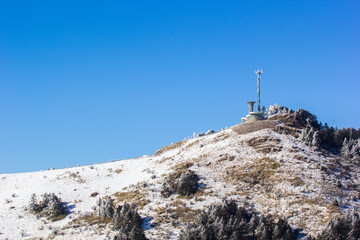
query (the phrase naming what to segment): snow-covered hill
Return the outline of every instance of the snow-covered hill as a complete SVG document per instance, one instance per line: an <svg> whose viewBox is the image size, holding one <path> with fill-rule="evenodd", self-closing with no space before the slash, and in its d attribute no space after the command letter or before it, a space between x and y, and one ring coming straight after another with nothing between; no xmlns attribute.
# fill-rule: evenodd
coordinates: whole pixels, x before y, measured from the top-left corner
<svg viewBox="0 0 360 240"><path fill-rule="evenodd" d="M302 229L302 233L315 235L323 229L331 217L341 212L346 208L357 208L360 204L358 198L359 193L355 186L359 184L360 171L357 167L340 164L337 157L326 151L309 147L297 138L301 130L278 120L284 120L280 117L255 123L240 124L226 130L180 142L164 147L151 156L71 168L25 173L0 175L0 239L36 239L40 238L71 239L110 239L116 234L111 228L111 223L100 222L96 209L97 199L110 197L115 200L115 205L124 201L135 204L139 213L145 220L145 234L150 239L175 239L179 232L186 222L194 220L201 210L214 203L219 203L225 199L234 199L263 214L271 214L274 218L286 217L293 229ZM38 217L26 210L33 192L38 196L47 193L54 193L65 202L70 213L60 220L51 221L44 217ZM200 189L192 196L180 196L176 193L167 198L161 194L164 181L171 173L187 169L194 171L200 178Z"/></svg>

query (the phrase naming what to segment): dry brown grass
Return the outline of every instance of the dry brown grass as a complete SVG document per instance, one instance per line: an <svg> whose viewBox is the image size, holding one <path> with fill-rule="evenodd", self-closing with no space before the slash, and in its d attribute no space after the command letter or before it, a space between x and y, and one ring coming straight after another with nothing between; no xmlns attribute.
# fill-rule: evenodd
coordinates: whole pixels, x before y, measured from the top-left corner
<svg viewBox="0 0 360 240"><path fill-rule="evenodd" d="M207 154L203 154L195 158L192 158L191 161L193 163L198 163L203 161L207 159L208 155Z"/></svg>
<svg viewBox="0 0 360 240"><path fill-rule="evenodd" d="M278 152L282 150L282 146L280 144L281 140L280 139L269 136L262 136L258 137L255 137L248 140L246 142L248 145L254 148L259 152L264 153L271 153Z"/></svg>
<svg viewBox="0 0 360 240"><path fill-rule="evenodd" d="M53 222L61 220L65 218L66 216L66 214L63 214L58 216L48 219Z"/></svg>
<svg viewBox="0 0 360 240"><path fill-rule="evenodd" d="M94 213L89 215L80 217L77 218L68 223L67 225L63 227L63 229L70 228L68 229L78 228L82 226L88 225L93 226L95 225L100 228L105 228L110 222L111 224L112 219L103 219Z"/></svg>
<svg viewBox="0 0 360 240"><path fill-rule="evenodd" d="M173 167L174 171L184 171L188 170L192 165L193 167L193 161L188 161L184 162L177 164Z"/></svg>
<svg viewBox="0 0 360 240"><path fill-rule="evenodd" d="M214 138L214 142L216 143L224 140L230 137L231 136L227 133L222 133L220 134Z"/></svg>
<svg viewBox="0 0 360 240"><path fill-rule="evenodd" d="M204 197L211 195L212 192L207 189L210 189L206 186L204 186L200 189L198 189L196 193L189 195L185 195L183 196L179 195L178 198L180 199L187 200L194 199L196 201L202 201L206 198Z"/></svg>
<svg viewBox="0 0 360 240"><path fill-rule="evenodd" d="M300 219L299 226L307 231L309 230L309 226L307 226L307 222L316 218L318 225L325 226L332 217L339 214L341 210L337 206L330 203L326 202L321 198L317 198L313 199L307 198L309 199L298 199L294 201L289 201L289 206L293 209L289 211L289 216L296 216L301 215ZM325 206L325 210L323 209Z"/></svg>
<svg viewBox="0 0 360 240"><path fill-rule="evenodd" d="M169 160L173 160L172 159L171 157L165 157L167 158L163 158L161 159L156 161L157 164L162 164L167 161Z"/></svg>
<svg viewBox="0 0 360 240"><path fill-rule="evenodd" d="M221 163L225 161L233 161L236 157L232 155L226 154L224 155L220 155L218 160L216 160L216 163Z"/></svg>
<svg viewBox="0 0 360 240"><path fill-rule="evenodd" d="M86 181L82 178L81 177L79 173L80 172L72 172L68 171L64 173L58 176L57 175L57 180L72 179L79 183L85 183Z"/></svg>
<svg viewBox="0 0 360 240"><path fill-rule="evenodd" d="M264 186L269 184L276 179L274 176L277 172L278 168L281 167L279 163L272 159L264 157L266 158L256 159L251 165L249 165L245 168L234 165L234 166L227 168L227 176L226 174L227 179L235 182L242 181L252 184L260 184Z"/></svg>
<svg viewBox="0 0 360 240"><path fill-rule="evenodd" d="M156 221L160 224L168 224L177 225L184 224L188 222L194 222L199 214L201 213L201 209L194 209L190 207L187 206L185 202L181 199L176 199L169 205L165 207L162 207L155 209L155 214L154 216Z"/></svg>
<svg viewBox="0 0 360 240"><path fill-rule="evenodd" d="M291 185L295 187L302 186L305 184L304 182L300 177L296 176L292 178L288 181L292 184Z"/></svg>
<svg viewBox="0 0 360 240"><path fill-rule="evenodd" d="M158 156L167 151L177 148L181 147L186 141L187 140L185 140L175 143L172 144L164 147L160 149L157 152L156 150L155 156Z"/></svg>
<svg viewBox="0 0 360 240"><path fill-rule="evenodd" d="M108 172L111 172L109 173L114 172L116 173L119 174L122 172L122 169L118 168L120 169L117 169L113 170L112 168L108 168Z"/></svg>
<svg viewBox="0 0 360 240"><path fill-rule="evenodd" d="M186 149L189 149L200 142L198 138L197 140L193 141L193 142L188 144L186 147Z"/></svg>
<svg viewBox="0 0 360 240"><path fill-rule="evenodd" d="M239 134L244 134L257 131L264 129L271 129L275 127L275 126L279 124L279 121L267 120L262 120L264 121L260 121L245 123L239 124L231 128L233 131Z"/></svg>
<svg viewBox="0 0 360 240"><path fill-rule="evenodd" d="M291 135L295 137L298 137L298 135L301 131L300 129L283 124L279 125L278 125L274 127L273 131L278 133L280 134Z"/></svg>
<svg viewBox="0 0 360 240"><path fill-rule="evenodd" d="M132 190L134 191L120 192L115 193L111 196L113 196L115 200L114 203L115 205L123 202L134 203L136 206L136 208L141 209L151 201L147 199L145 193L139 190Z"/></svg>

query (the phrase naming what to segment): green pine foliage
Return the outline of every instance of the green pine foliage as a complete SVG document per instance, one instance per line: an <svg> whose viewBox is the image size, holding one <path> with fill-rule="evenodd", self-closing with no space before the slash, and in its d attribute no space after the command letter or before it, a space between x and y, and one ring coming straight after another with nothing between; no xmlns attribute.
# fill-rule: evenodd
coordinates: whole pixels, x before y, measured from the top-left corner
<svg viewBox="0 0 360 240"><path fill-rule="evenodd" d="M270 216L258 215L252 212L248 211L243 207L239 207L235 201L225 202L219 205L213 205L206 211L202 212L195 223L190 223L180 232L179 239L184 240L239 240L243 239L254 240L294 240L297 238L298 234L292 231L286 219L280 219L276 221L272 218Z"/></svg>
<svg viewBox="0 0 360 240"><path fill-rule="evenodd" d="M115 210L113 216L113 230L119 231L118 232L114 239L119 240L146 240L146 239L142 225L143 221L138 212L127 203L126 202L122 205L119 205Z"/></svg>
<svg viewBox="0 0 360 240"><path fill-rule="evenodd" d="M65 217L66 213L66 208L65 203L62 202L60 198L59 198L53 193L45 193L44 195L43 193L41 200L37 200L36 194L32 194L28 207L29 211L35 214L39 214L41 216L46 217L50 219L54 219L58 220L62 218L58 218L61 216Z"/></svg>
<svg viewBox="0 0 360 240"><path fill-rule="evenodd" d="M350 211L343 215L331 219L324 230L323 231L317 238L319 240L356 240L360 239L360 216L358 212Z"/></svg>
<svg viewBox="0 0 360 240"><path fill-rule="evenodd" d="M162 186L162 192L161 192L164 197L168 197L173 194L176 193L182 196L189 196L196 193L199 187L199 178L197 174L190 170L188 170L183 172L181 171L172 173L166 178Z"/></svg>

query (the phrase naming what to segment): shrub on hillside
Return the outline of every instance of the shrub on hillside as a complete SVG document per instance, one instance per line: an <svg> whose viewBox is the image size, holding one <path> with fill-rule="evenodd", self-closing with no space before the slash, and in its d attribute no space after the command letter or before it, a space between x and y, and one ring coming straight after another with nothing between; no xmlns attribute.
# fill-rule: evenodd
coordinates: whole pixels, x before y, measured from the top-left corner
<svg viewBox="0 0 360 240"><path fill-rule="evenodd" d="M306 110L299 108L301 109L296 110L295 113L295 120L298 125L302 127L307 127L305 126L309 125L315 129L315 130L319 130L320 129L320 125L318 121L317 120L317 116L313 114Z"/></svg>
<svg viewBox="0 0 360 240"><path fill-rule="evenodd" d="M325 149L336 154L340 154L344 159L356 164L360 164L360 129L356 130L353 128L348 128L338 129L333 127L329 127L326 123L323 125L319 123L316 116L308 111L303 109L296 110L295 112L286 107L275 104L269 107L267 111L268 116L274 116L273 119L277 119L285 122L290 125L301 129L301 132L299 136L300 140L304 141L308 146Z"/></svg>
<svg viewBox="0 0 360 240"><path fill-rule="evenodd" d="M189 224L180 232L179 239L184 240L235 240L239 239L264 240L270 240L274 239L279 240L296 240L298 233L293 232L286 219L280 219L277 221L268 216L261 215L259 216L247 210L243 207L237 206L236 202L232 201L228 202L226 201L219 205L213 205L206 211L204 210L200 215L195 223Z"/></svg>
<svg viewBox="0 0 360 240"><path fill-rule="evenodd" d="M282 121L287 124L293 127L301 128L306 127L307 124L311 124L309 125L317 130L320 128L320 124L318 123L316 115L312 114L308 111L303 109L299 109L294 112L294 111L284 106L280 106L276 104L275 105L271 105L267 111L267 115L272 119L276 119Z"/></svg>
<svg viewBox="0 0 360 240"><path fill-rule="evenodd" d="M61 199L60 199L53 193L50 194L48 193L43 194L41 200L38 200L35 193L31 196L29 204L27 208L29 211L35 214L40 214L40 216L44 216L49 218L52 219L56 219L60 216L65 216L66 214L66 210L65 203L61 202Z"/></svg>
<svg viewBox="0 0 360 240"><path fill-rule="evenodd" d="M321 146L320 131L315 128L316 127L311 126L310 120L308 117L306 126L303 128L299 136L299 139L303 141L307 145L311 147L316 147L316 148Z"/></svg>
<svg viewBox="0 0 360 240"><path fill-rule="evenodd" d="M268 109L264 111L266 111L268 115L269 116L278 114L289 113L293 113L293 110L290 109L284 106L280 106L277 104L273 104L275 105L270 105Z"/></svg>
<svg viewBox="0 0 360 240"><path fill-rule="evenodd" d="M344 141L346 139L350 141L352 140L356 140L360 138L360 129L356 130L353 128L348 128L338 129L333 127L329 127L325 122L325 125L321 127L320 132L320 137L322 144L321 144L323 148L334 151L334 152L339 153L341 152L341 148L343 147Z"/></svg>
<svg viewBox="0 0 360 240"><path fill-rule="evenodd" d="M143 228L142 227L143 220L142 219L136 210L132 208L131 207L128 203L124 203L122 206L118 206L115 210L113 217L113 229L119 231L115 238L113 239L120 240L144 240L146 239Z"/></svg>
<svg viewBox="0 0 360 240"><path fill-rule="evenodd" d="M341 149L341 155L344 159L353 163L360 163L360 138L359 138L355 140L351 139L349 141L346 137L345 139Z"/></svg>
<svg viewBox="0 0 360 240"><path fill-rule="evenodd" d="M349 211L347 214L334 218L332 218L329 222L326 227L318 237L317 235L317 239L322 240L356 240L360 239L360 217L359 213L353 211Z"/></svg>
<svg viewBox="0 0 360 240"><path fill-rule="evenodd" d="M137 211L129 204L125 202L124 204L119 206L115 208L112 200L109 196L105 201L99 198L97 202L99 214L99 217L104 220L111 219L113 226L113 230L119 231L114 238L116 240L146 240L146 239L142 225L143 221Z"/></svg>
<svg viewBox="0 0 360 240"><path fill-rule="evenodd" d="M199 178L197 174L190 170L186 170L188 171L178 171L171 174L166 178L162 186L162 190L161 194L165 197L168 197L174 193L176 193L182 196L189 196L197 192L199 185L198 180L199 182Z"/></svg>
<svg viewBox="0 0 360 240"><path fill-rule="evenodd" d="M114 208L113 201L109 196L106 200L102 200L100 197L97 202L97 203L99 211L99 217L101 217L103 219L110 219L112 218L114 213Z"/></svg>

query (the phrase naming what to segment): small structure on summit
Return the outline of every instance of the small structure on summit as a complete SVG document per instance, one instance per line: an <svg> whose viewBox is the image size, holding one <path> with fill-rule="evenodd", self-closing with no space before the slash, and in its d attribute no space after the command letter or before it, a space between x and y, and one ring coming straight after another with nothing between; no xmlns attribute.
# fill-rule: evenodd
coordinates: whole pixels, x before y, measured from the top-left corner
<svg viewBox="0 0 360 240"><path fill-rule="evenodd" d="M259 69L255 71L255 74L257 74L257 92L258 96L257 109L259 111L255 112L254 111L254 107L255 101L248 101L249 111L248 115L246 117L242 118L242 121L243 123L248 122L252 122L262 120L266 119L265 118L265 114L262 110L261 112L260 97L260 76L263 72L263 70L259 70Z"/></svg>

